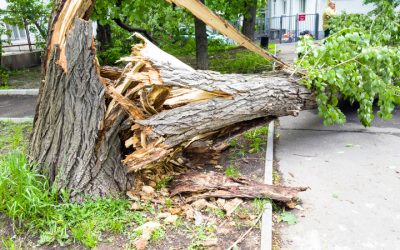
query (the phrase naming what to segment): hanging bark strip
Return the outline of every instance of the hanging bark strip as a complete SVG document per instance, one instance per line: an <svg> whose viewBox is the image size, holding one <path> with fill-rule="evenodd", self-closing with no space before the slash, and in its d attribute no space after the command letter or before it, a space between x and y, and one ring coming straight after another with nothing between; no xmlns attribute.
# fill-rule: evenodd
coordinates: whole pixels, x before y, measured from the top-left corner
<svg viewBox="0 0 400 250"><path fill-rule="evenodd" d="M307 190L307 188L301 187L293 187L277 186L259 183L244 177L228 177L224 175L213 172L207 174L198 172L189 172L176 177L171 184L171 196L179 194L189 194L193 195L186 199L187 202L191 202L198 199L214 197L219 198L234 198L238 197L243 198L271 198L269 199L285 202L291 202L296 198L298 193Z"/></svg>

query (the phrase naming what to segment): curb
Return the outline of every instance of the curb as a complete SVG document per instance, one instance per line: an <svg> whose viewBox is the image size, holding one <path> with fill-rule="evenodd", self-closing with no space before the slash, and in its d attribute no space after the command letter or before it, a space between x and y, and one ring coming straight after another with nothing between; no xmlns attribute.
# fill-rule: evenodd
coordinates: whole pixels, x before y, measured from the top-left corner
<svg viewBox="0 0 400 250"><path fill-rule="evenodd" d="M6 96L23 95L31 95L33 96L38 95L39 91L39 89L9 89L5 90L0 90L0 96Z"/></svg>
<svg viewBox="0 0 400 250"><path fill-rule="evenodd" d="M272 204L268 202L265 206L264 211L262 216L261 233L261 243L260 250L271 250L272 248ZM273 162L274 156L273 158L274 144L274 119L269 123L267 140L266 157L264 175L264 183L271 185L273 184Z"/></svg>
<svg viewBox="0 0 400 250"><path fill-rule="evenodd" d="M0 117L0 121L3 122L9 122L18 123L33 122L34 117L28 117L16 118Z"/></svg>

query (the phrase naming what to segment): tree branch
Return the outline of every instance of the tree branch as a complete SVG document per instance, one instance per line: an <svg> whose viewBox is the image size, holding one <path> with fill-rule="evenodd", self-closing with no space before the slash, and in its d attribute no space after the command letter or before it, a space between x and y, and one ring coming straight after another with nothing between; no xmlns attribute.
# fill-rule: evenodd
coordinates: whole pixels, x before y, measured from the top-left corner
<svg viewBox="0 0 400 250"><path fill-rule="evenodd" d="M144 29L133 27L125 23L119 18L114 18L113 20L117 25L123 29L128 31L131 32L137 32L141 33L152 42L155 43L155 41L149 33Z"/></svg>

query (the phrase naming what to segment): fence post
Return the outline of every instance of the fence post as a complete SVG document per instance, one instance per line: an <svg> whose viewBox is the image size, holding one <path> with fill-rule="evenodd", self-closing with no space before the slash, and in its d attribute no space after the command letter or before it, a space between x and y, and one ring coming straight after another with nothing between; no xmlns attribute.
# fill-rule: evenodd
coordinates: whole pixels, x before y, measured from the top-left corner
<svg viewBox="0 0 400 250"><path fill-rule="evenodd" d="M295 33L294 38L295 42L294 40L295 43L298 39L298 35L299 23L299 16L300 15L296 14L295 27Z"/></svg>
<svg viewBox="0 0 400 250"><path fill-rule="evenodd" d="M27 38L28 45L29 47L29 51L32 52L32 47L30 38L30 34L28 24L25 18L24 17L24 22L25 30Z"/></svg>
<svg viewBox="0 0 400 250"><path fill-rule="evenodd" d="M319 29L318 31L319 27L319 13L316 13L315 16L315 20L314 24L315 22L315 28L314 26L315 32L314 32L315 34L315 40L318 40L319 38Z"/></svg>
<svg viewBox="0 0 400 250"><path fill-rule="evenodd" d="M279 37L279 42L282 43L282 35L283 21L283 17L281 14L280 18L280 22Z"/></svg>

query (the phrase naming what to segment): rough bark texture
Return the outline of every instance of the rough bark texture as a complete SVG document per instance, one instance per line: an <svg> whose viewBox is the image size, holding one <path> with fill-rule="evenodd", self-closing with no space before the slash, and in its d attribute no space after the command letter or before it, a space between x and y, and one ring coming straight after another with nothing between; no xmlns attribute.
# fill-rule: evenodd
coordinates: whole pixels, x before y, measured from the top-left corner
<svg viewBox="0 0 400 250"><path fill-rule="evenodd" d="M244 177L228 177L218 173L212 172L206 174L198 172L189 172L176 177L171 184L171 196L179 194L190 193L194 195L186 199L187 203L194 200L213 197L220 198L234 198L238 197L243 198L268 198L279 201L286 202L290 202L294 200L299 192L307 190L307 188L301 187L293 187L277 186L259 183Z"/></svg>
<svg viewBox="0 0 400 250"><path fill-rule="evenodd" d="M206 70L208 69L208 40L207 35L206 24L202 21L199 19L195 17L195 30L196 52L196 61L197 69ZM202 3L204 3L204 0L201 0Z"/></svg>
<svg viewBox="0 0 400 250"><path fill-rule="evenodd" d="M78 13L75 17L63 16L64 20L70 18L74 19L69 29L57 30L56 24L59 15L64 14L59 12L53 17L52 34L65 35L65 42L53 43L54 39L50 38L49 47L46 62L44 83L41 87L31 141L29 155L32 161L39 164L41 173L48 177L51 183L55 183L60 188L68 188L71 192L72 199L78 201L87 195L94 197L100 196L119 195L130 187L126 168L121 163L120 140L118 136L124 116L120 116L107 130L102 130L105 111L105 91L99 75L96 63L92 26L91 22L80 19ZM61 3L60 7L66 14L67 3ZM90 7L88 3L82 2L82 6Z"/></svg>
<svg viewBox="0 0 400 250"><path fill-rule="evenodd" d="M136 171L148 167L171 155L182 145L186 146L194 141L211 136L216 137L224 130L238 123L250 123L255 120L265 117L276 117L290 115L297 115L300 110L311 108L315 106L315 99L313 94L303 86L299 85L295 80L284 77L257 75L244 75L234 74L224 75L216 72L195 70L172 56L164 52L143 37L138 35L146 44L134 46L132 58L126 58L132 64L136 63L144 66L134 73L126 73L125 81L132 85L135 92L129 91L131 99L120 97L114 93L113 97L130 115L137 125L134 129L133 141L135 141L134 152L126 157L124 161L130 171ZM137 93L136 100L133 93Z"/></svg>
<svg viewBox="0 0 400 250"><path fill-rule="evenodd" d="M246 2L246 5L247 13L245 13L243 21L243 26L242 30L243 34L249 38L249 39L254 40L255 38L255 27L257 11L257 0L253 0Z"/></svg>

